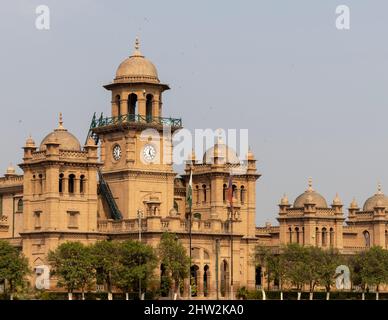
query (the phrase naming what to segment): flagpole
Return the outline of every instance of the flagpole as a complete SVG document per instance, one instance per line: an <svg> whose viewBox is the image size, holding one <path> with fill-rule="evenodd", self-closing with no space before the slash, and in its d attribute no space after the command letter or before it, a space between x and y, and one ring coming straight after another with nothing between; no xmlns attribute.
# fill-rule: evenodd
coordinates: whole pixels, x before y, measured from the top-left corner
<svg viewBox="0 0 388 320"><path fill-rule="evenodd" d="M188 218L189 224L189 273L189 298L190 300L192 296L191 279L191 275L192 255L192 168L190 168L190 173L189 188L188 193L187 200L189 207L189 220Z"/></svg>
<svg viewBox="0 0 388 320"><path fill-rule="evenodd" d="M230 260L231 264L230 269L230 281L231 279L230 286L230 299L233 300L234 298L234 292L233 287L234 283L233 274L233 247L233 190L234 192L233 188L232 177L230 173L229 183L231 190L231 194L229 198L230 204L230 249L231 255Z"/></svg>
<svg viewBox="0 0 388 320"><path fill-rule="evenodd" d="M190 261L189 274L189 298L190 300L192 296L191 279L191 274L192 256L192 210L190 205L189 210L189 249L189 257Z"/></svg>
<svg viewBox="0 0 388 320"><path fill-rule="evenodd" d="M231 215L230 219L231 229L230 235L231 253L231 290L231 295L230 297L232 301L234 299L233 282L234 278L233 280L233 204L231 204L231 212L230 210Z"/></svg>

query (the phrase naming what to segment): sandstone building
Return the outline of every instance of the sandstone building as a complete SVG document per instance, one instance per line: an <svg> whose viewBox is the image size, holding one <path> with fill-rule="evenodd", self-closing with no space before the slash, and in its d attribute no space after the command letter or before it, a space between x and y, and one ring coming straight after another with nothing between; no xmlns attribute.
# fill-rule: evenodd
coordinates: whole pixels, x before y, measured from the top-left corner
<svg viewBox="0 0 388 320"><path fill-rule="evenodd" d="M171 161L159 161L171 157L172 147L171 136L162 136L164 126L168 126L172 133L182 128L182 120L163 117L162 94L170 87L160 82L156 67L141 54L137 41L134 53L119 65L113 82L104 86L112 95L110 117L94 116L87 140L84 145L65 128L61 116L57 128L47 135L38 146L30 136L25 142L23 159L19 165L24 174L19 176L11 165L0 179L0 238L8 240L23 251L38 276L47 264L47 253L65 241L79 241L86 244L105 239L116 240L137 239L140 229L143 242L156 246L163 232L168 231L176 233L185 246L189 247L188 224L185 199L190 170L193 174L192 269L198 296L215 297L226 297L230 295L232 278L234 291L242 285L252 289L263 282L261 272L252 262L252 254L257 243L275 248L291 242L326 247L332 246L349 255L372 245L388 246L387 223L388 197L383 194L379 186L376 194L367 199L361 210L355 200L349 205L347 218L338 195L329 206L326 199L314 190L310 181L307 189L291 205L285 195L280 201L278 217L279 226L255 227L256 205L256 181L260 178L252 150L246 157L246 171L233 174L233 212L229 206L226 196L230 172L240 164L235 152L219 139L199 160L194 153L187 162L184 173L178 177ZM160 277L163 273L163 265L155 271Z"/></svg>

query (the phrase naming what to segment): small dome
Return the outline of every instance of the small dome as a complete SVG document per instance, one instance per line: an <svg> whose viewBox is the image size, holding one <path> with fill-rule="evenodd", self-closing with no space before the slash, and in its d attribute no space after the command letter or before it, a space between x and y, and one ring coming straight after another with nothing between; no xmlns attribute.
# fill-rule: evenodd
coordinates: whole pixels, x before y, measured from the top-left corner
<svg viewBox="0 0 388 320"><path fill-rule="evenodd" d="M350 204L350 209L358 209L358 205L355 198L353 198L352 202Z"/></svg>
<svg viewBox="0 0 388 320"><path fill-rule="evenodd" d="M289 203L288 198L286 194L285 193L281 199L280 204L283 205L289 205Z"/></svg>
<svg viewBox="0 0 388 320"><path fill-rule="evenodd" d="M333 205L338 205L336 206L342 205L342 202L340 198L339 197L338 193L336 193L336 195L334 199L333 200Z"/></svg>
<svg viewBox="0 0 388 320"><path fill-rule="evenodd" d="M223 159L222 161L223 163L234 164L240 164L240 161L235 151L228 147L228 146L221 142L222 143L217 143L206 151L203 157L203 163L209 164L214 163L214 158L218 157Z"/></svg>
<svg viewBox="0 0 388 320"><path fill-rule="evenodd" d="M6 171L6 175L15 175L16 173L16 169L12 166L14 165L10 164L7 169Z"/></svg>
<svg viewBox="0 0 388 320"><path fill-rule="evenodd" d="M255 160L255 157L253 152L251 148L250 146L247 154L247 160Z"/></svg>
<svg viewBox="0 0 388 320"><path fill-rule="evenodd" d="M33 140L31 136L29 136L26 141L25 143L25 147L29 148L33 148L37 147L35 145L35 141Z"/></svg>
<svg viewBox="0 0 388 320"><path fill-rule="evenodd" d="M311 204L315 204L317 208L328 208L327 203L324 197L312 189L312 181L313 180L309 179L309 184L308 188L304 193L300 195L295 199L293 207L296 208L303 208L305 203Z"/></svg>
<svg viewBox="0 0 388 320"><path fill-rule="evenodd" d="M62 114L60 114L59 127L47 135L42 141L40 145L40 150L42 151L46 150L46 144L49 143L55 142L59 144L59 149L63 150L76 151L81 151L81 147L80 143L77 138L63 127Z"/></svg>
<svg viewBox="0 0 388 320"><path fill-rule="evenodd" d="M363 211L373 211L375 207L383 206L387 208L388 206L388 197L385 195L384 194L381 189L381 184L378 184L378 188L377 193L366 200L363 207Z"/></svg>
<svg viewBox="0 0 388 320"><path fill-rule="evenodd" d="M136 39L135 50L133 54L122 62L119 66L116 72L116 76L113 82L139 82L160 83L158 76L157 70L154 64L143 56L139 50L139 41L140 40Z"/></svg>

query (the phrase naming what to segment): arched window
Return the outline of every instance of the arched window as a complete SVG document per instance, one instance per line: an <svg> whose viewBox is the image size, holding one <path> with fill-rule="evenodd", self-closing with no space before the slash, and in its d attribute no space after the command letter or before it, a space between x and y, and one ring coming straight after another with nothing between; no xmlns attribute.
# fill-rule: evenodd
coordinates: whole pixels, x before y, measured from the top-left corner
<svg viewBox="0 0 388 320"><path fill-rule="evenodd" d="M320 228L316 227L316 236L315 234L316 240L316 246L318 247L320 243L319 238L320 232L319 234L319 229Z"/></svg>
<svg viewBox="0 0 388 320"><path fill-rule="evenodd" d="M17 211L19 212L23 212L23 200L21 199L19 199L17 203Z"/></svg>
<svg viewBox="0 0 388 320"><path fill-rule="evenodd" d="M302 236L301 234L302 241L303 246L305 243L305 231L303 226L302 229Z"/></svg>
<svg viewBox="0 0 388 320"><path fill-rule="evenodd" d="M121 114L121 99L120 95L116 95L115 100L116 107L117 113L118 118Z"/></svg>
<svg viewBox="0 0 388 320"><path fill-rule="evenodd" d="M59 176L59 193L63 193L63 185L64 175L62 172Z"/></svg>
<svg viewBox="0 0 388 320"><path fill-rule="evenodd" d="M261 289L262 281L262 270L261 266L256 266L255 271L255 283L256 289Z"/></svg>
<svg viewBox="0 0 388 320"><path fill-rule="evenodd" d="M334 245L334 229L332 228L330 228L330 246L333 247Z"/></svg>
<svg viewBox="0 0 388 320"><path fill-rule="evenodd" d="M33 190L32 189L33 194L36 194L36 175L34 174L32 178L32 188Z"/></svg>
<svg viewBox="0 0 388 320"><path fill-rule="evenodd" d="M146 121L148 122L152 122L153 113L152 110L153 96L150 94L149 93L146 97Z"/></svg>
<svg viewBox="0 0 388 320"><path fill-rule="evenodd" d="M80 192L82 195L85 191L85 177L86 176L82 175L80 177Z"/></svg>
<svg viewBox="0 0 388 320"><path fill-rule="evenodd" d="M174 209L177 211L175 212L179 212L179 207L177 201L174 201Z"/></svg>
<svg viewBox="0 0 388 320"><path fill-rule="evenodd" d="M365 230L363 233L364 239L364 241L365 247L369 248L370 246L370 236L369 232Z"/></svg>
<svg viewBox="0 0 388 320"><path fill-rule="evenodd" d="M327 230L326 228L322 228L322 246L327 246Z"/></svg>
<svg viewBox="0 0 388 320"><path fill-rule="evenodd" d="M290 226L288 232L289 230L289 243L292 243L292 230Z"/></svg>
<svg viewBox="0 0 388 320"><path fill-rule="evenodd" d="M204 185L206 184L202 185L203 201L204 202L208 201L207 200L207 194L206 185Z"/></svg>
<svg viewBox="0 0 388 320"><path fill-rule="evenodd" d="M75 192L74 188L75 190L75 176L74 174L70 174L69 176L68 185L68 191L69 193L73 193Z"/></svg>
<svg viewBox="0 0 388 320"><path fill-rule="evenodd" d="M296 243L298 243L299 245L300 241L300 235L299 228L297 227L295 228L296 238Z"/></svg>
<svg viewBox="0 0 388 320"><path fill-rule="evenodd" d="M243 204L245 201L245 187L243 186L241 186L240 191L240 202Z"/></svg>
<svg viewBox="0 0 388 320"><path fill-rule="evenodd" d="M137 95L133 93L128 96L128 111L130 119L128 120L132 121L135 121L135 118L137 106Z"/></svg>
<svg viewBox="0 0 388 320"><path fill-rule="evenodd" d="M42 194L43 192L43 175L41 174L39 174L39 194Z"/></svg>
<svg viewBox="0 0 388 320"><path fill-rule="evenodd" d="M233 199L237 199L237 186L236 185L232 185L232 191Z"/></svg>
<svg viewBox="0 0 388 320"><path fill-rule="evenodd" d="M196 198L196 203L199 204L200 200L199 187L197 184L195 188Z"/></svg>
<svg viewBox="0 0 388 320"><path fill-rule="evenodd" d="M209 270L209 266L207 265L204 266L203 279L203 286L204 296L207 297L208 295L209 287L208 280L210 271Z"/></svg>
<svg viewBox="0 0 388 320"><path fill-rule="evenodd" d="M227 186L225 183L223 186L223 200L225 203L227 196Z"/></svg>

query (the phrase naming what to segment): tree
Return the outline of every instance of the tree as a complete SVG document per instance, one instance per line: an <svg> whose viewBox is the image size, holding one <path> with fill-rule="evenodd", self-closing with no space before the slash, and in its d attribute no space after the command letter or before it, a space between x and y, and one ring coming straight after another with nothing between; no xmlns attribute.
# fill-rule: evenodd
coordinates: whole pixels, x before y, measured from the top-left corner
<svg viewBox="0 0 388 320"><path fill-rule="evenodd" d="M66 287L69 300L72 300L72 295L74 290L81 289L82 293L82 299L84 299L84 294L85 290L92 282L94 278L94 271L92 257L90 248L85 246L79 242L66 242L57 247L55 251L50 251L48 255L48 260L51 267L52 274L58 276L58 287Z"/></svg>
<svg viewBox="0 0 388 320"><path fill-rule="evenodd" d="M368 277L365 271L366 270L365 266L367 262L366 261L367 257L366 255L366 251L363 251L356 254L350 258L350 262L352 270L351 275L352 281L354 285L358 285L361 287L362 293L362 300L365 300L365 289L366 291Z"/></svg>
<svg viewBox="0 0 388 320"><path fill-rule="evenodd" d="M159 257L161 262L164 266L166 274L174 281L174 287L172 288L173 292L179 295L179 290L180 284L183 279L189 275L190 258L187 255L186 250L178 239L175 234L164 233L161 238L160 243L158 247Z"/></svg>
<svg viewBox="0 0 388 320"><path fill-rule="evenodd" d="M319 283L325 287L326 291L326 300L330 300L330 294L331 286L334 284L335 280L334 274L337 266L341 264L341 258L337 249L331 248L327 250L321 250L321 256L319 260L319 266L318 264L319 270L318 268Z"/></svg>
<svg viewBox="0 0 388 320"><path fill-rule="evenodd" d="M118 253L119 265L113 272L112 276L117 287L121 289L126 294L126 298L128 301L128 293L137 289L140 291L139 285L141 280L142 288L146 288L148 283L152 276L154 268L155 268L157 259L154 250L151 246L135 241L129 240L118 245Z"/></svg>
<svg viewBox="0 0 388 320"><path fill-rule="evenodd" d="M283 286L286 278L286 274L284 266L284 258L281 252L278 254L274 253L271 249L260 245L257 245L255 251L255 262L257 266L261 266L265 268L265 272L267 277L268 287L269 290L269 285L271 281L277 280L279 281L280 299L283 300ZM265 296L265 290L262 289L263 295L263 300Z"/></svg>
<svg viewBox="0 0 388 320"><path fill-rule="evenodd" d="M12 246L6 241L0 240L0 280L8 283L9 290L10 294L10 299L13 300L14 294L17 288L18 287L24 285L26 276L30 273L28 265L28 261L26 257L16 248Z"/></svg>
<svg viewBox="0 0 388 320"><path fill-rule="evenodd" d="M120 267L119 258L119 246L117 242L113 242L104 240L96 242L91 248L92 255L93 265L96 271L97 282L102 282L107 285L108 295L108 300L113 300L112 288L116 279L112 274Z"/></svg>
<svg viewBox="0 0 388 320"><path fill-rule="evenodd" d="M360 276L365 285L369 285L376 286L376 300L380 299L379 298L379 287L384 283L388 283L388 255L387 251L382 248L378 246L373 246L368 250L359 254L359 258Z"/></svg>
<svg viewBox="0 0 388 320"><path fill-rule="evenodd" d="M298 244L288 244L283 250L285 274L286 279L290 281L294 285L298 291L298 301L301 297L301 291L304 284L312 277L308 277L309 270L306 248L301 246Z"/></svg>

